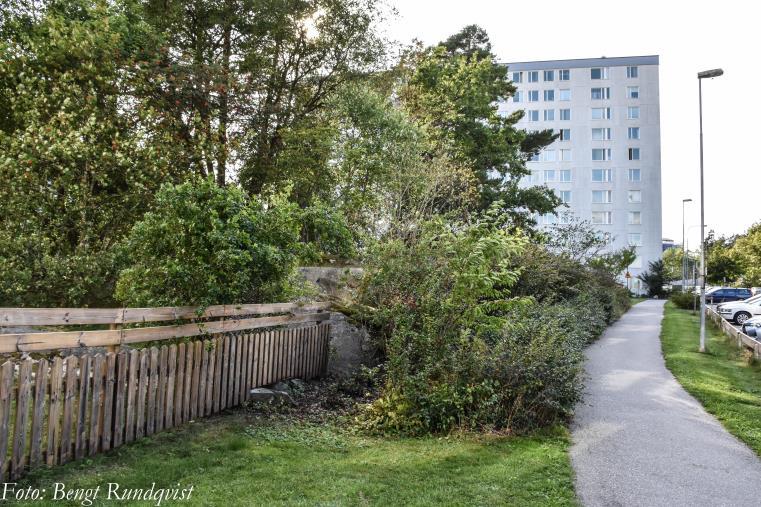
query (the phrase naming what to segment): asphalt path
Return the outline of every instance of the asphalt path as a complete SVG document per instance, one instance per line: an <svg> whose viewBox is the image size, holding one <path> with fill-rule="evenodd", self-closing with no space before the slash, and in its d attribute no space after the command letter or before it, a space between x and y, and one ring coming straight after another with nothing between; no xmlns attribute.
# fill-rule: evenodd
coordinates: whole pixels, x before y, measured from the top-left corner
<svg viewBox="0 0 761 507"><path fill-rule="evenodd" d="M659 335L664 301L648 300L635 306L605 332L603 336L586 350L586 388L584 398L577 408L572 429L571 459L576 475L576 491L582 505L589 506L761 506L761 462L751 450L732 436L679 385L665 366L661 351Z"/></svg>

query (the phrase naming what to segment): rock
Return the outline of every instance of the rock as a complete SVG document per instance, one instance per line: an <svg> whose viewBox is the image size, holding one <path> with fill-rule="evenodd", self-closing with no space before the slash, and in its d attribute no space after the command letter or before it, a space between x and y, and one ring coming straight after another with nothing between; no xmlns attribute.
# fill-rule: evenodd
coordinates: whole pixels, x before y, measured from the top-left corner
<svg viewBox="0 0 761 507"><path fill-rule="evenodd" d="M263 388L255 388L250 390L249 395L249 400L255 402L263 402L270 403L275 402L292 404L294 403L289 393L285 391Z"/></svg>
<svg viewBox="0 0 761 507"><path fill-rule="evenodd" d="M277 391L281 392L290 393L291 389L291 387L287 381L282 381L275 383L271 388L273 391Z"/></svg>
<svg viewBox="0 0 761 507"><path fill-rule="evenodd" d="M305 388L306 384L302 379L294 378L295 379L290 379L288 382L292 390L302 391Z"/></svg>

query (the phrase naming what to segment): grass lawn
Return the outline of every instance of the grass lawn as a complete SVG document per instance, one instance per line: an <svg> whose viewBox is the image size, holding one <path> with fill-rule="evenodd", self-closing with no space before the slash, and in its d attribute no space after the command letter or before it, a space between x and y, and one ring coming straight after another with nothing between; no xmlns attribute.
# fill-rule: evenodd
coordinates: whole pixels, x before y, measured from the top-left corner
<svg viewBox="0 0 761 507"><path fill-rule="evenodd" d="M149 487L154 481L159 487L194 485L192 500L161 505L547 505L575 505L572 471L568 456L569 438L565 428L530 437L464 436L445 438L395 439L362 436L328 425L269 418L241 410L153 436L93 459L56 468L37 471L19 485L46 488L49 496L54 482L62 482L69 488L93 488L100 485L103 492L94 505L114 505L103 501L108 482L118 482L123 487ZM79 505L79 502L52 502L47 499L32 505Z"/></svg>
<svg viewBox="0 0 761 507"><path fill-rule="evenodd" d="M699 315L692 315L691 311L679 309L667 302L661 336L663 351L667 366L686 390L702 403L708 412L716 416L729 431L761 456L761 366L748 364L742 352L709 321L707 327L707 343L708 353L702 354L697 352L699 337Z"/></svg>

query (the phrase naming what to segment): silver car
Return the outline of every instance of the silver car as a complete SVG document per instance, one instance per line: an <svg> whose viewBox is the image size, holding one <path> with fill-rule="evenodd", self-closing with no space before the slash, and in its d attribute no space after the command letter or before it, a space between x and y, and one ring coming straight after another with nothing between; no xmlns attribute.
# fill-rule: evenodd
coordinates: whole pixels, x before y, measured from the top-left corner
<svg viewBox="0 0 761 507"><path fill-rule="evenodd" d="M757 317L754 317L743 322L741 326L741 331L747 335L752 337L758 340L761 340L761 316Z"/></svg>

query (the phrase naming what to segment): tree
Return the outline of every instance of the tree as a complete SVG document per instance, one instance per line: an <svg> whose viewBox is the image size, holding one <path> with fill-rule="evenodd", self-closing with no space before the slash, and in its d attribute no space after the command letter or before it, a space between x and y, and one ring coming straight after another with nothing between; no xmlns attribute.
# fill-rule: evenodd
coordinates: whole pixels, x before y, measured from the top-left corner
<svg viewBox="0 0 761 507"><path fill-rule="evenodd" d="M135 22L131 4L116 5L108 2L79 0L68 2L34 3L35 9L14 11L2 19L4 39L0 43L0 182L0 302L9 305L76 306L110 302L117 267L113 247L147 207L162 182L181 180L184 176L170 155L172 142L153 127L156 116L151 110L134 107L134 90L142 87L146 78L134 62L150 52L152 33L145 23Z"/></svg>
<svg viewBox="0 0 761 507"><path fill-rule="evenodd" d="M237 173L242 184L250 193L258 193L265 185L282 180L275 170L277 158L282 148L284 132L324 108L327 100L343 83L374 68L383 52L383 43L373 30L380 16L375 0L218 0L203 2L190 2L183 0L149 0L146 4L146 19L163 35L165 42L160 58L148 64L154 69L155 81L146 98L167 114L167 126L173 129L177 138L195 156L187 161L201 175L214 175L220 185Z"/></svg>
<svg viewBox="0 0 761 507"><path fill-rule="evenodd" d="M750 227L746 233L737 237L731 252L737 263L742 271L741 277L742 283L748 286L761 286L761 221Z"/></svg>
<svg viewBox="0 0 761 507"><path fill-rule="evenodd" d="M721 284L731 284L737 282L742 274L742 268L733 252L733 247L737 237L717 237L713 231L710 231L705 241L706 255L706 280L708 283Z"/></svg>
<svg viewBox="0 0 761 507"><path fill-rule="evenodd" d="M516 87L508 80L506 68L497 62L490 49L486 33L477 27L470 26L439 45L424 49L411 50L402 63L403 82L397 93L403 105L413 118L421 124L438 148L457 163L471 168L479 184L480 192L479 208L486 209L494 202L499 200L517 223L530 224L530 214L552 212L560 203L558 197L547 187L520 188L519 180L530 173L526 167L527 160L556 138L551 130L532 133L517 129L515 125L524 113L518 112L505 117L498 114L497 103L513 95Z"/></svg>
<svg viewBox="0 0 761 507"><path fill-rule="evenodd" d="M649 270L637 276L638 278L646 284L649 297L662 297L665 295L664 286L667 282L666 275L666 268L663 260L659 259L649 263Z"/></svg>

